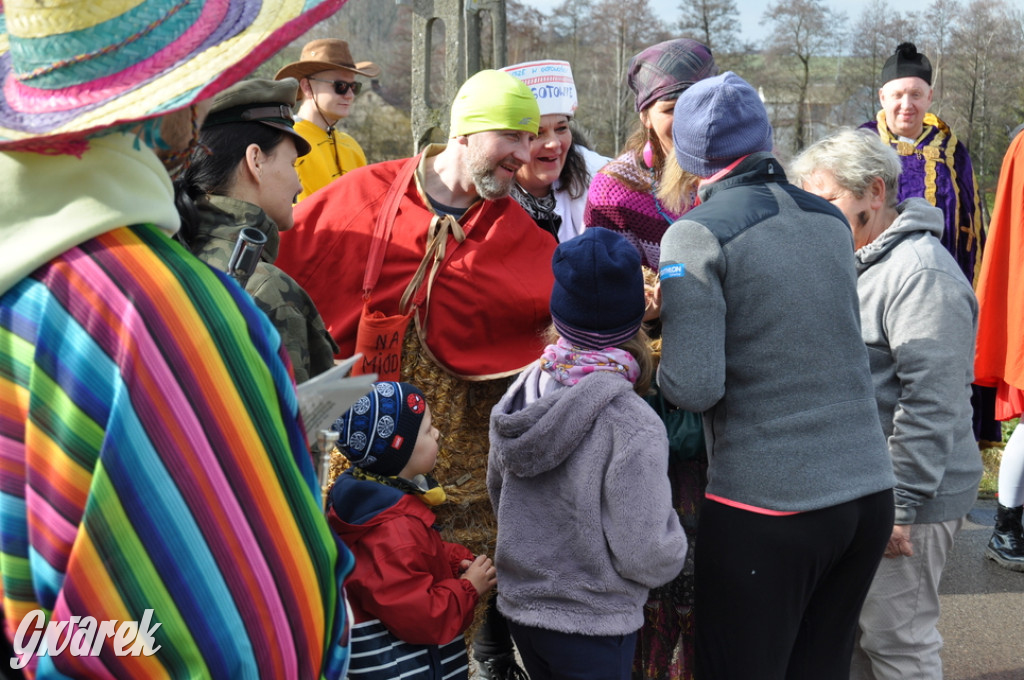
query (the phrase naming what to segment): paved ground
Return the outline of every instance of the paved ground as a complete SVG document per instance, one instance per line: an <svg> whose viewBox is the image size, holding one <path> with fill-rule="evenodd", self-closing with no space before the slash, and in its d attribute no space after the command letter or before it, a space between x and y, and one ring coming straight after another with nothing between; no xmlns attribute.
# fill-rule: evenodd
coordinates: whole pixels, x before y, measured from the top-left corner
<svg viewBox="0 0 1024 680"><path fill-rule="evenodd" d="M942 611L939 628L945 640L943 655L946 680L1024 680L1024 574L1002 569L983 556L985 546L991 534L996 502L981 500L970 514L965 528L958 536L943 576L940 592Z"/></svg>
<svg viewBox="0 0 1024 680"><path fill-rule="evenodd" d="M946 568L940 590L942 613L939 628L945 640L943 655L945 667L944 680L1024 680L1024 574L1004 570L982 556L994 524L995 500L979 500L962 532L958 536Z"/></svg>

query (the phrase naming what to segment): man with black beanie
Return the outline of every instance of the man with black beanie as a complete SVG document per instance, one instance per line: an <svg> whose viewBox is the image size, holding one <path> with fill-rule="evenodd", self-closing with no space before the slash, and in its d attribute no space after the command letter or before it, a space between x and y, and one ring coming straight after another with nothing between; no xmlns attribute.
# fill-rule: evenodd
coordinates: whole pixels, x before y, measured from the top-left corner
<svg viewBox="0 0 1024 680"><path fill-rule="evenodd" d="M977 183L967 148L959 140L947 124L928 111L933 99L932 68L928 58L918 51L914 44L907 42L899 45L882 67L879 99L882 107L875 120L861 126L878 132L882 140L897 150L903 165L898 198L899 202L911 197L921 197L943 210L946 224L941 241L954 257L966 277L973 283L976 265L980 259L983 235L980 207L977 201Z"/></svg>
<svg viewBox="0 0 1024 680"><path fill-rule="evenodd" d="M877 132L882 140L894 148L900 156L903 169L899 182L898 203L913 197L921 197L944 212L944 229L940 241L953 256L963 273L973 285L978 272L985 238L976 180L968 150L946 123L929 111L933 96L931 63L912 43L906 42L899 45L883 66L881 74L883 85L878 91L882 108L876 119L860 126ZM974 411L973 422L975 438L980 441L1001 441L1001 426L994 419L994 390L975 386L972 401Z"/></svg>

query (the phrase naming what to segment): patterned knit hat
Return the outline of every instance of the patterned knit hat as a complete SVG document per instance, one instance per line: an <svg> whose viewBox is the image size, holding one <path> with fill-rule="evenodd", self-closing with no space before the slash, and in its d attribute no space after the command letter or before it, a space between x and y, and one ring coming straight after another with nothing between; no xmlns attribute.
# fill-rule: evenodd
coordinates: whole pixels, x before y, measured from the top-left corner
<svg viewBox="0 0 1024 680"><path fill-rule="evenodd" d="M579 236L558 244L551 262L555 279L550 300L550 310L554 324L559 334L576 346L588 349L602 349L618 345L633 337L641 327L646 305L642 267L639 252L620 233L600 227L590 227Z"/></svg>
<svg viewBox="0 0 1024 680"><path fill-rule="evenodd" d="M337 11L345 0L133 0L89 0L85 2L46 2L7 0L0 9L0 81L0 149L69 153L88 135L113 126L154 118L207 98L239 80L317 22Z"/></svg>
<svg viewBox="0 0 1024 680"><path fill-rule="evenodd" d="M338 446L351 463L367 471L386 476L397 476L408 462L415 446L420 426L426 410L426 402L423 393L415 386L402 382L378 382L373 384L371 391L360 399L333 424L332 429L340 433Z"/></svg>
<svg viewBox="0 0 1024 680"><path fill-rule="evenodd" d="M661 42L642 51L631 59L627 71L627 83L636 96L635 108L637 112L645 110L656 101L676 99L680 93L698 81L718 73L716 64L709 48L696 41L684 38Z"/></svg>
<svg viewBox="0 0 1024 680"><path fill-rule="evenodd" d="M451 127L450 137L454 137L495 130L522 130L534 134L538 132L540 114L537 101L529 87L521 81L508 73L496 70L482 70L465 81L457 93L450 109Z"/></svg>
<svg viewBox="0 0 1024 680"><path fill-rule="evenodd" d="M932 80L932 70L930 62L925 55L918 52L916 46L912 43L906 42L898 45L893 55L885 62L881 74L881 78L883 85L893 80L905 77L916 77L920 78L930 85Z"/></svg>
<svg viewBox="0 0 1024 680"><path fill-rule="evenodd" d="M772 149L773 130L764 106L757 92L744 80L731 71L718 76L700 81L681 95L675 105L673 125L673 140L677 162L682 169L701 178L707 178L726 168L734 161L749 154Z"/></svg>

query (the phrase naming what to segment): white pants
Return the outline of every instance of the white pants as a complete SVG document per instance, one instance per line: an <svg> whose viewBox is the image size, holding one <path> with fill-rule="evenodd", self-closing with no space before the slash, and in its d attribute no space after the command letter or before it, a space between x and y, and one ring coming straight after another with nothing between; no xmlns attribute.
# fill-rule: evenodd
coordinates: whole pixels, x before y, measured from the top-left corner
<svg viewBox="0 0 1024 680"><path fill-rule="evenodd" d="M1004 448L999 469L998 486L998 495L999 503L1006 507L1018 507L1024 504L1024 427L1019 427L1020 432L1015 428Z"/></svg>
<svg viewBox="0 0 1024 680"><path fill-rule="evenodd" d="M858 641L855 645L850 680L942 680L942 662L939 654L943 641L937 629L940 610L938 588L944 566L955 535L964 524L964 518L940 523L911 525L910 536L915 555L908 557L883 558L876 573L860 616Z"/></svg>

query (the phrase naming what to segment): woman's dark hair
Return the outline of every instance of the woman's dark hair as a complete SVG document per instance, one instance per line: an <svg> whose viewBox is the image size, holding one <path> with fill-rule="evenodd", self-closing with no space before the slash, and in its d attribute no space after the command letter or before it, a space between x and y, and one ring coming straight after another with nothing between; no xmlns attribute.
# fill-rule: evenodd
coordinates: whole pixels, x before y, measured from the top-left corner
<svg viewBox="0 0 1024 680"><path fill-rule="evenodd" d="M577 199L585 195L592 179L587 169L585 160L578 148L583 147L590 148L591 142L585 131L573 121L569 121L572 143L566 158L565 163L559 176L560 187L568 190L571 199Z"/></svg>
<svg viewBox="0 0 1024 680"><path fill-rule="evenodd" d="M188 247L198 228L199 214L194 200L209 194L227 194L234 182L238 165L244 159L246 150L250 144L257 144L264 154L270 155L287 135L282 131L258 122L240 122L213 126L201 131L198 144L185 171L174 184L175 202L182 224L176 238Z"/></svg>

